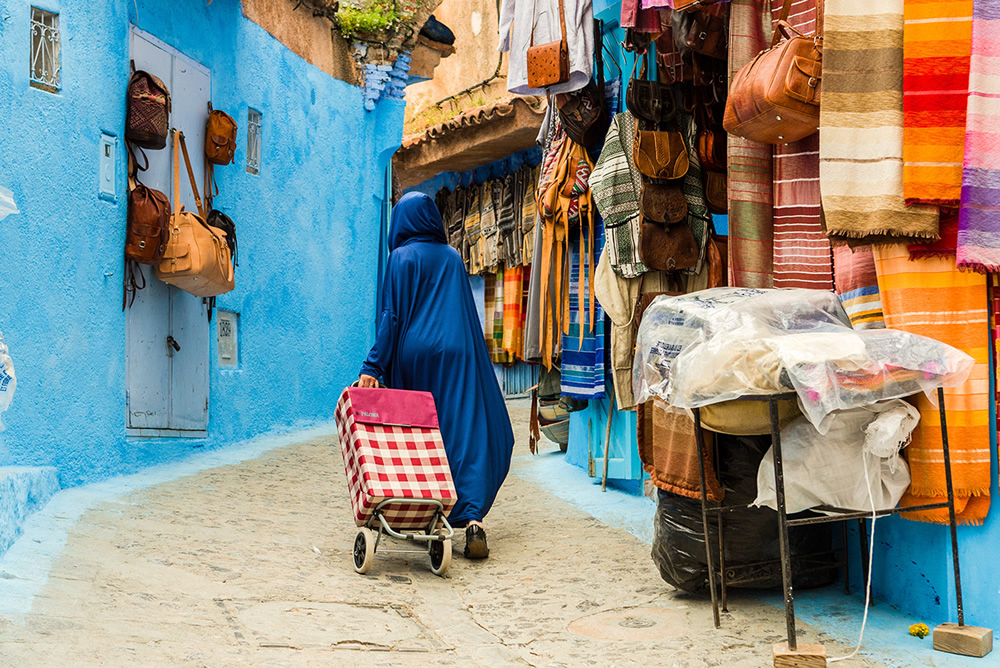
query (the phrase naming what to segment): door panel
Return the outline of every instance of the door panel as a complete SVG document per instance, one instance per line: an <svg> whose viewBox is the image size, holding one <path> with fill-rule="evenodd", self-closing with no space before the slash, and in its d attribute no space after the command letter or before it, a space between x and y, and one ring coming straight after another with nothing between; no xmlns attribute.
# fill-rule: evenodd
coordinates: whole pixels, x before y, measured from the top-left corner
<svg viewBox="0 0 1000 668"><path fill-rule="evenodd" d="M206 307L201 299L159 281L153 274L152 267L143 267L147 287L139 292L127 315L126 334L128 393L128 428L175 431L205 431L208 423L209 371L209 326ZM201 190L204 177L204 133L211 87L210 74L208 70L140 31L133 30L131 36L131 57L136 67L160 78L169 89L171 97L170 125L184 132L195 177ZM169 137L165 149L145 151L150 166L138 176L143 183L164 193L173 205L173 138ZM197 208L183 159L179 154L181 204L195 213ZM173 337L180 349L168 349L167 336Z"/></svg>
<svg viewBox="0 0 1000 668"><path fill-rule="evenodd" d="M169 313L170 287L154 277L152 266L140 266L146 285L144 289L136 291L135 300L127 312L126 325L126 360L128 396L128 417L127 426L133 428L170 429L170 360L166 347L166 337L169 333ZM131 41L131 57L137 69L145 70L161 78L169 89L173 55L133 33ZM165 150L144 152L149 159L149 168L139 174L139 179L146 185L172 197L169 152L169 145Z"/></svg>

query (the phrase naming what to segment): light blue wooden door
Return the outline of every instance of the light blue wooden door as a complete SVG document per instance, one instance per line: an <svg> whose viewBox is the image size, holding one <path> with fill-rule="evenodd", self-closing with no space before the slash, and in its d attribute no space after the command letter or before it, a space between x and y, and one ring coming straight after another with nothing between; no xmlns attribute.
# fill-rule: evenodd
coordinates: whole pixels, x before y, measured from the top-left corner
<svg viewBox="0 0 1000 668"><path fill-rule="evenodd" d="M147 287L139 292L126 318L127 420L127 426L133 435L203 435L208 424L209 372L209 324L203 300L156 280L151 267L143 267ZM184 132L193 169L201 187L204 173L204 132L210 93L210 72L144 32L132 29L130 55L137 69L148 71L161 79L171 92L171 126ZM146 186L162 191L173 202L172 139L163 150L146 150L150 168L138 175ZM197 211L195 199L183 163L180 168L181 203L191 212Z"/></svg>

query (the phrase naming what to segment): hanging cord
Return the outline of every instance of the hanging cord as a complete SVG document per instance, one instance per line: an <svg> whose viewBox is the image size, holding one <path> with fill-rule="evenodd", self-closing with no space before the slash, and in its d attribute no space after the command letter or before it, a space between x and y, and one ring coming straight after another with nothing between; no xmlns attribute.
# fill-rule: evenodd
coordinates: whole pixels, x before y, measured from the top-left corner
<svg viewBox="0 0 1000 668"><path fill-rule="evenodd" d="M868 490L872 513L872 522L868 564L868 575L865 592L865 608L861 628L857 645L851 653L845 656L828 659L828 663L838 662L850 659L857 655L862 645L870 606L871 588L873 569L873 559L875 548L875 528L877 516L867 463L866 461L864 468L866 484ZM862 451L862 457L866 458L869 454Z"/></svg>

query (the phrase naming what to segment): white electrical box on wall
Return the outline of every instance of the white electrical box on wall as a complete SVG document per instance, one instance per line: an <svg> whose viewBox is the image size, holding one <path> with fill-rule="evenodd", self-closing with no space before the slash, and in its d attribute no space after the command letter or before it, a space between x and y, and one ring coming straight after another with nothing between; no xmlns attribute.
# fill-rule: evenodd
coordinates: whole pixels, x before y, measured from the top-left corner
<svg viewBox="0 0 1000 668"><path fill-rule="evenodd" d="M99 193L102 198L115 202L117 198L116 189L116 169L117 137L102 132L99 148Z"/></svg>
<svg viewBox="0 0 1000 668"><path fill-rule="evenodd" d="M216 310L218 363L220 367L230 369L239 368L239 355L238 332L239 314L223 310Z"/></svg>

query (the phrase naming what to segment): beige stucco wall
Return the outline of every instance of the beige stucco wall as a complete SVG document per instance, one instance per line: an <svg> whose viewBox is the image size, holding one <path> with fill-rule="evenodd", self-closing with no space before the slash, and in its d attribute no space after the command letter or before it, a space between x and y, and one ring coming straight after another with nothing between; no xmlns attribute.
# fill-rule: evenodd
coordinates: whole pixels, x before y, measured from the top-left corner
<svg viewBox="0 0 1000 668"><path fill-rule="evenodd" d="M484 80L494 73L500 53L496 50L498 21L497 0L444 0L434 13L435 17L450 28L456 35L455 47L456 53L442 60L435 70L433 79L408 86L406 93L406 115L408 119L439 100ZM483 97L488 101L503 96L506 91L505 77L493 84ZM463 103L464 107L472 106L467 96ZM506 74L506 55L501 73Z"/></svg>
<svg viewBox="0 0 1000 668"><path fill-rule="evenodd" d="M248 19L259 25L299 56L335 78L357 84L356 76L346 42L340 35L332 30L332 24L327 18L314 16L311 10L302 5L295 10L296 0L242 0L243 12Z"/></svg>

